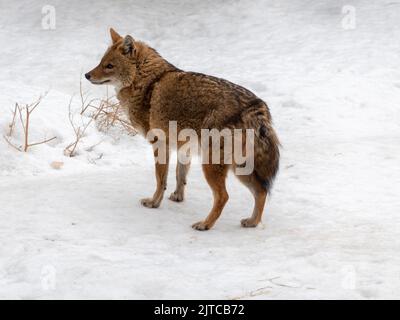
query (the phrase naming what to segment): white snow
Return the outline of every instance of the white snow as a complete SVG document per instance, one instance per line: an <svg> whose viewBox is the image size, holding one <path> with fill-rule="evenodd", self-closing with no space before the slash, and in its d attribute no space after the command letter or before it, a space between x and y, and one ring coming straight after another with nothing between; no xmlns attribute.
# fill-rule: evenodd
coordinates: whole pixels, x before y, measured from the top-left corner
<svg viewBox="0 0 400 320"><path fill-rule="evenodd" d="M391 0L359 1L172 1L51 1L56 10L56 30L43 30L41 9L48 1L0 1L0 42L2 62L0 77L0 134L6 134L15 102L30 103L48 91L47 95L32 116L32 142L57 135L56 140L23 153L12 149L0 136L0 298L37 299L62 298L211 299L400 298L400 68L400 2ZM229 202L213 230L201 233L190 228L191 224L204 218L211 206L212 196L198 165L194 164L189 175L186 201L178 204L165 199L159 209L142 208L138 200L152 194L156 185L150 148L140 136L108 135L98 132L92 124L79 147L78 157L66 158L62 151L74 138L68 119L68 102L74 94L73 108L79 108L79 82L81 74L95 66L110 42L108 29L111 25L119 32L147 42L178 67L223 77L247 87L268 102L283 146L281 168L272 195L266 207L262 225L255 229L241 229L239 220L250 215L253 206L251 194L231 176L228 182ZM353 5L356 15L356 29L343 29L343 5ZM84 82L84 88L93 97L103 97L106 90ZM175 189L174 168L171 164L167 195ZM54 161L64 162L62 169L56 170L49 165ZM21 139L21 128L17 128L13 142ZM91 152L86 149L102 141Z"/></svg>

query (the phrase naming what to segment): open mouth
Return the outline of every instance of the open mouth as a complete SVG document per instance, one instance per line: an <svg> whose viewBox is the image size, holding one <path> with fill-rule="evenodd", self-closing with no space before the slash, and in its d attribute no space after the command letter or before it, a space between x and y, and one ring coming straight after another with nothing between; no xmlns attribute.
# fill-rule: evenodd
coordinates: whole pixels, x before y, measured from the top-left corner
<svg viewBox="0 0 400 320"><path fill-rule="evenodd" d="M110 82L110 80L106 80L102 81L91 81L92 84L99 84L97 85L104 84Z"/></svg>

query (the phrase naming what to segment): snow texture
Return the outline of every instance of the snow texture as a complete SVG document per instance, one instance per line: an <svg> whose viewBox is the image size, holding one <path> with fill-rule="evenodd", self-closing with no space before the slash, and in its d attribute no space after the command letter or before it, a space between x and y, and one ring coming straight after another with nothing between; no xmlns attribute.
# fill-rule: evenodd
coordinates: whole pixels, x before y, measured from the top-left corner
<svg viewBox="0 0 400 320"><path fill-rule="evenodd" d="M32 142L57 135L57 140L32 148L26 153L15 151L0 136L0 298L37 299L66 298L179 299L302 299L365 299L400 298L400 68L400 2L396 0L353 1L146 1L12 1L0 0L0 42L2 61L0 77L0 134L6 134L15 102L30 103L48 91L47 95L32 116L31 133ZM75 137L68 120L68 104L73 94L72 106L79 109L79 82L82 74L96 65L110 42L108 30L111 25L119 32L147 42L178 67L222 77L248 87L268 103L282 144L281 169L266 208L262 224L256 229L241 229L239 219L249 216L253 206L251 194L231 175L228 180L229 201L215 227L206 233L190 229L191 224L204 218L211 206L212 196L198 164L194 164L189 175L186 202L174 204L166 198L158 210L141 207L138 199L151 195L155 187L151 150L142 137L101 133L91 123L75 158L64 157L63 150ZM42 27L44 5L55 6L57 28L48 31ZM83 82L84 88L93 97L104 97L106 88ZM171 164L167 195L175 189L174 166ZM349 4L354 9L356 24L348 29ZM49 164L55 161L65 163L58 171ZM13 142L21 139L21 128L17 127Z"/></svg>

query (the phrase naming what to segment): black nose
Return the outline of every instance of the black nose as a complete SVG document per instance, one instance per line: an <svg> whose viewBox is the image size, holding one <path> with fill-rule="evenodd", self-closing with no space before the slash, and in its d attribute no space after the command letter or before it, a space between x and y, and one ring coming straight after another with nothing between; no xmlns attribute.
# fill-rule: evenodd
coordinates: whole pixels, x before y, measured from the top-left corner
<svg viewBox="0 0 400 320"><path fill-rule="evenodd" d="M88 72L87 74L86 72L85 77L87 80L90 80L91 76Z"/></svg>

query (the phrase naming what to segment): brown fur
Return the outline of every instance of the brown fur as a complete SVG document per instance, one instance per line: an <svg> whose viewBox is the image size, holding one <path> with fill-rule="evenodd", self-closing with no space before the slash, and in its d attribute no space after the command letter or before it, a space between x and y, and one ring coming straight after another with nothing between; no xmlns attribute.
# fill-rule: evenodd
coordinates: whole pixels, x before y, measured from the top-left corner
<svg viewBox="0 0 400 320"><path fill-rule="evenodd" d="M265 201L279 167L279 141L272 126L270 113L266 104L247 89L223 79L198 73L182 71L172 65L164 59L153 49L142 42L135 41L129 36L122 38L111 28L112 44L97 67L87 74L94 84L110 83L116 86L120 103L128 109L131 122L144 135L151 129L162 129L168 135L169 121L177 121L178 132L185 128L194 129L200 137L200 129L255 129L255 147L254 172L247 176L238 176L239 180L245 184L253 193L255 204L252 217L242 220L242 227L255 227L261 220ZM214 197L214 203L210 213L205 220L194 224L193 228L200 230L210 229L219 217L228 199L225 182L228 169L233 168L237 165L222 164L203 164L203 171ZM166 164L156 164L157 188L152 198L142 200L143 205L149 207L159 207L167 184L168 160ZM189 165L177 165L177 186L175 191L169 198L174 201L182 201ZM109 68L110 63L113 67Z"/></svg>

